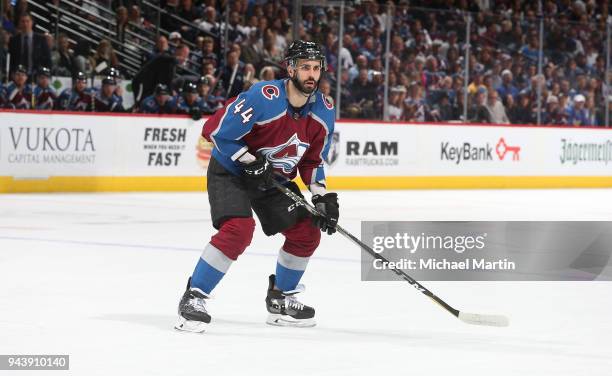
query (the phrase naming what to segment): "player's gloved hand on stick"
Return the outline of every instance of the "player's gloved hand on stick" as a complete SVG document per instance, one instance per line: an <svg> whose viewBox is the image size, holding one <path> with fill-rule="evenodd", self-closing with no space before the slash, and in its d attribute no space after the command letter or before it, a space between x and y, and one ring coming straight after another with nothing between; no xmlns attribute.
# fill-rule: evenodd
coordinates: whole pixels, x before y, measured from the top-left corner
<svg viewBox="0 0 612 376"><path fill-rule="evenodd" d="M258 188L263 185L264 186L270 185L272 177L273 170L271 165L263 155L257 155L256 160L250 163L246 164L242 164L243 170L243 174L245 178L247 186L250 188Z"/></svg>
<svg viewBox="0 0 612 376"><path fill-rule="evenodd" d="M318 211L319 211L326 216L313 216L313 223L321 229L321 231L326 232L330 235L336 232L336 227L339 216L339 207L337 195L336 193L328 193L322 196L320 195L315 195L312 197L312 201Z"/></svg>

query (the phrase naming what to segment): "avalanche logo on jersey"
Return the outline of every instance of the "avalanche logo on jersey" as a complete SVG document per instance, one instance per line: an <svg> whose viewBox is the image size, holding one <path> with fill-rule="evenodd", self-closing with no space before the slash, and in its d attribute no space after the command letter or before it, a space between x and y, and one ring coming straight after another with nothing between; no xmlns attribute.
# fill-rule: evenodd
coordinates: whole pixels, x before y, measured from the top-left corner
<svg viewBox="0 0 612 376"><path fill-rule="evenodd" d="M265 156L268 161L272 164L273 168L280 169L286 174L290 174L295 168L310 145L301 141L295 133L288 141L280 145L272 147L267 147L259 149L258 152Z"/></svg>
<svg viewBox="0 0 612 376"><path fill-rule="evenodd" d="M279 88L273 85L264 85L261 90L263 95L266 99L271 100L280 96L280 93Z"/></svg>
<svg viewBox="0 0 612 376"><path fill-rule="evenodd" d="M327 109L332 110L333 110L334 106L332 101L330 97L329 99L325 94L322 94L323 102Z"/></svg>

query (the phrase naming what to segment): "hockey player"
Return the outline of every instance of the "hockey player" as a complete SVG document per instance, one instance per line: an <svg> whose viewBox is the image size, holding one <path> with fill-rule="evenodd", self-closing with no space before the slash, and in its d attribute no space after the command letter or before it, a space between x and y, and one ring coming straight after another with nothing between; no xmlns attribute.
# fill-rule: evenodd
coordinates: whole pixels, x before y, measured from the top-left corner
<svg viewBox="0 0 612 376"><path fill-rule="evenodd" d="M31 86L27 82L28 76L26 67L22 65L18 65L13 75L13 81L6 87L5 91L6 103L5 105L7 108L23 110L24 109L32 109L32 93Z"/></svg>
<svg viewBox="0 0 612 376"><path fill-rule="evenodd" d="M140 112L143 113L162 114L166 114L173 113L171 106L170 98L170 94L168 88L165 84L159 83L156 87L153 95L146 97L142 102Z"/></svg>
<svg viewBox="0 0 612 376"><path fill-rule="evenodd" d="M122 104L122 98L115 94L115 90L117 85L115 79L111 76L107 76L102 79L102 86L97 92L94 97L94 110L100 112L125 112Z"/></svg>
<svg viewBox="0 0 612 376"><path fill-rule="evenodd" d="M306 268L309 258L320 243L320 230L331 234L335 232L339 213L337 194L326 191L323 161L328 151L334 127L334 108L317 89L322 72L326 67L325 55L320 46L313 42L295 41L289 48L285 57L289 79L258 82L217 111L205 124L202 135L215 144L207 171L207 186L213 225L218 231L206 246L187 285L186 290L179 304L179 318L175 329L202 333L211 319L206 307L211 292L227 272L230 266L251 242L255 226L252 210L256 212L266 236L282 233L286 239L279 252L275 274L270 275L265 305L269 313L267 323L272 325L308 327L314 325L315 309L297 301L296 294L304 290L303 285L298 284ZM313 203L326 216L311 218L305 210L270 185L270 179L277 179L296 193L301 194L293 180L299 171L302 180L313 195Z"/></svg>
<svg viewBox="0 0 612 376"><path fill-rule="evenodd" d="M187 114L191 116L193 120L200 120L203 112L207 110L207 108L202 100L199 96L197 87L195 83L187 81L184 85L182 93L179 94L173 98L172 106L175 112L179 114Z"/></svg>
<svg viewBox="0 0 612 376"><path fill-rule="evenodd" d="M50 86L51 70L46 67L40 67L37 72L37 84L33 90L33 97L34 108L38 110L53 110L57 99L57 95L54 89Z"/></svg>
<svg viewBox="0 0 612 376"><path fill-rule="evenodd" d="M65 89L61 94L58 100L57 108L61 110L72 111L92 111L93 94L92 90L87 87L87 77L85 73L81 72L78 72L74 78L74 84L73 88Z"/></svg>

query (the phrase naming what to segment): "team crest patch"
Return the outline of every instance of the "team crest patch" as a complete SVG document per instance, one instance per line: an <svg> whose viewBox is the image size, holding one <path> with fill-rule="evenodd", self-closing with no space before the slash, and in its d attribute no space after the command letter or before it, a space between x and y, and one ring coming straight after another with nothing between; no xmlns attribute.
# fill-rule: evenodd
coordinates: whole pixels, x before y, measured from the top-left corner
<svg viewBox="0 0 612 376"><path fill-rule="evenodd" d="M326 107L330 110L331 110L335 107L334 106L332 102L331 99L329 99L326 95L322 94L323 102Z"/></svg>
<svg viewBox="0 0 612 376"><path fill-rule="evenodd" d="M258 152L265 156L268 161L272 164L273 168L282 170L284 173L289 174L293 171L310 145L307 143L301 141L295 133L288 141L280 145L271 147L267 147L259 149Z"/></svg>
<svg viewBox="0 0 612 376"><path fill-rule="evenodd" d="M278 98L280 94L279 88L273 85L264 85L261 90L263 95L266 99L271 100L275 98Z"/></svg>
<svg viewBox="0 0 612 376"><path fill-rule="evenodd" d="M339 150L340 146L340 136L339 132L334 132L332 135L331 142L329 146L327 157L325 158L325 162L330 166L334 164L338 159L340 152Z"/></svg>

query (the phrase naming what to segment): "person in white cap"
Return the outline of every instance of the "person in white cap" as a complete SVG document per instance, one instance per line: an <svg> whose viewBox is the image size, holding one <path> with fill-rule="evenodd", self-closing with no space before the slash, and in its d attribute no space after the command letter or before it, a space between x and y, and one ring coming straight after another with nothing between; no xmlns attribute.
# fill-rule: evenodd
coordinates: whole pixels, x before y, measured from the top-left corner
<svg viewBox="0 0 612 376"><path fill-rule="evenodd" d="M573 99L574 104L568 111L568 124L575 126L581 126L592 125L589 120L586 109L584 107L586 99L583 94L576 94Z"/></svg>
<svg viewBox="0 0 612 376"><path fill-rule="evenodd" d="M180 32L174 31L169 34L169 39L168 37L169 42L170 48L169 48L171 52L174 52L177 47L181 44L182 40L182 36Z"/></svg>
<svg viewBox="0 0 612 376"><path fill-rule="evenodd" d="M513 80L513 73L508 69L504 69L501 74L502 79L502 83L497 89L500 98L506 98L508 94L512 95L514 100L518 96L519 90L512 84Z"/></svg>
<svg viewBox="0 0 612 376"><path fill-rule="evenodd" d="M546 106L543 112L542 117L542 125L557 125L566 124L567 117L565 113L559 106L559 100L557 96L553 95L549 95L546 100Z"/></svg>

